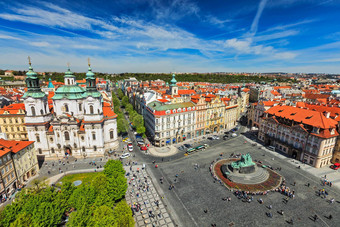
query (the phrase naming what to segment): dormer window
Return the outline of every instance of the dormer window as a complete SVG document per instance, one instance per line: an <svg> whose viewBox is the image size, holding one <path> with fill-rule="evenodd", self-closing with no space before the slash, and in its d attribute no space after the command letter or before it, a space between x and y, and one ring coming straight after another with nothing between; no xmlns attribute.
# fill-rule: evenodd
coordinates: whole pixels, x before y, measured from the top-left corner
<svg viewBox="0 0 340 227"><path fill-rule="evenodd" d="M333 135L335 134L335 129L333 127L330 131L332 136Z"/></svg>
<svg viewBox="0 0 340 227"><path fill-rule="evenodd" d="M312 133L319 134L319 128L315 127L313 127Z"/></svg>

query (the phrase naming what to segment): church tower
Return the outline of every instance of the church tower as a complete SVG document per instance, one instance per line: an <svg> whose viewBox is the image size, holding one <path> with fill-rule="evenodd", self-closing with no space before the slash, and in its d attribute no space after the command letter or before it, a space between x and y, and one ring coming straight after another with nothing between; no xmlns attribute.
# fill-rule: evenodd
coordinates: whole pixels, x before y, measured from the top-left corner
<svg viewBox="0 0 340 227"><path fill-rule="evenodd" d="M46 137L45 131L49 126L52 116L49 109L47 97L45 93L41 89L39 83L39 79L36 72L34 72L31 65L30 56L29 58L29 71L26 73L27 77L25 81L27 86L27 91L23 96L26 111L25 120L25 124L27 129L28 135L30 141L36 141L35 146L39 154L41 155L48 151L48 145Z"/></svg>
<svg viewBox="0 0 340 227"><path fill-rule="evenodd" d="M86 74L86 90L84 94L85 100L84 106L85 110L84 121L101 121L103 118L103 114L102 97L101 93L97 91L96 84L96 79L95 75L92 71L91 66L89 61L88 66L89 66L88 71Z"/></svg>
<svg viewBox="0 0 340 227"><path fill-rule="evenodd" d="M178 95L178 93L177 80L175 78L175 74L172 75L172 81L171 79L170 83L171 81L170 88L171 95Z"/></svg>

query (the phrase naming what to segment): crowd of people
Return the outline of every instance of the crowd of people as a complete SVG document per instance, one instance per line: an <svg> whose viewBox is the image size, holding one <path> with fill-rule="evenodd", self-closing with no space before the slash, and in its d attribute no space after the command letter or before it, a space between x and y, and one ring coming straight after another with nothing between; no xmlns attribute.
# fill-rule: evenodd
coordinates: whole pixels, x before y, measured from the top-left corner
<svg viewBox="0 0 340 227"><path fill-rule="evenodd" d="M153 200L143 197L141 202L134 202L129 204L132 211L133 215L137 215L135 214L139 212L144 220L145 224L148 224L146 218L148 217L152 219L153 225L163 216L159 207L160 203L158 199ZM135 197L140 198L143 193L151 191L150 187L151 183L151 180L149 176L145 176L140 178L138 173L140 172L139 168L133 171L133 165L138 164L135 162L126 163L130 166L130 171L125 174L128 178L129 189L130 187L129 193L131 198ZM155 206L152 210L151 206ZM158 195L156 192L156 198Z"/></svg>

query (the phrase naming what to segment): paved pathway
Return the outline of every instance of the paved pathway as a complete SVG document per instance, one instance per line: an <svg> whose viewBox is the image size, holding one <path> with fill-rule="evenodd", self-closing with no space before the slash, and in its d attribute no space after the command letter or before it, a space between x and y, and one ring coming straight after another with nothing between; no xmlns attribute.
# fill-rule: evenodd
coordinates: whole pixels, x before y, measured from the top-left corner
<svg viewBox="0 0 340 227"><path fill-rule="evenodd" d="M173 227L175 226L172 221L166 208L163 202L163 198L159 196L146 170L142 168L142 165L134 165L131 171L129 166L124 166L126 172L130 174L127 178L128 180L128 187L126 195L126 200L132 207L140 205L140 209L134 209L134 215L136 226L143 226L150 227L154 226L169 227ZM139 171L136 170L139 169Z"/></svg>

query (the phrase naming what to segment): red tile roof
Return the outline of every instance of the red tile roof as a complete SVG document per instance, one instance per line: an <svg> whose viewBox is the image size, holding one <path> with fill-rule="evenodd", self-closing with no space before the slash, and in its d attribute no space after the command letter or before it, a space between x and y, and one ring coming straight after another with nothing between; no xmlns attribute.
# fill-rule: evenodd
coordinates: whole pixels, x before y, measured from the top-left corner
<svg viewBox="0 0 340 227"><path fill-rule="evenodd" d="M9 152L17 153L18 152L30 145L34 143L34 141L12 141L1 139L0 140L0 156L1 156L8 153Z"/></svg>
<svg viewBox="0 0 340 227"><path fill-rule="evenodd" d="M0 109L0 114L2 114L6 111L10 114L18 114L19 110L25 110L25 106L24 103L16 103L12 104L8 106L6 106Z"/></svg>
<svg viewBox="0 0 340 227"><path fill-rule="evenodd" d="M307 125L324 129L335 128L336 128L337 124L337 121L333 120L334 119L327 118L321 113L316 111L304 109L299 108L290 106L279 106L281 105L272 107L266 111L264 112L279 117L295 121L296 122L303 123Z"/></svg>

